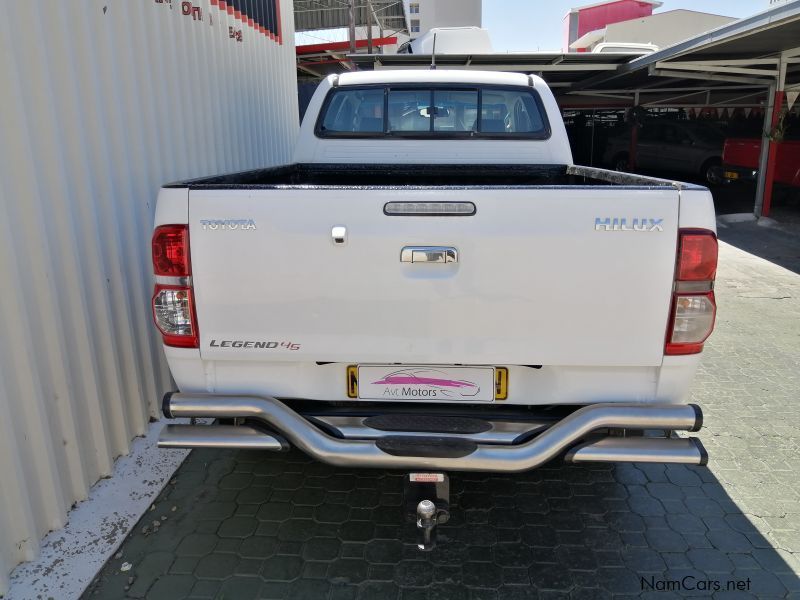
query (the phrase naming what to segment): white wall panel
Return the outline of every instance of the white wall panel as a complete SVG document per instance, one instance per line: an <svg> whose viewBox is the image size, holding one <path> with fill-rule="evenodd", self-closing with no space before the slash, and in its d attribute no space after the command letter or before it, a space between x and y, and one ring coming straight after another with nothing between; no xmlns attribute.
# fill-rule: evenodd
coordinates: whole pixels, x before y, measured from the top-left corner
<svg viewBox="0 0 800 600"><path fill-rule="evenodd" d="M18 563L35 557L41 536L63 525L70 505L86 497L91 484L112 472L114 458L127 452L131 438L143 434L149 419L158 415L158 399L172 384L151 322L149 302L152 287L148 247L158 186L173 180L289 162L298 124L291 1L281 1L281 41L235 18L215 0L191 0L203 19L183 14L181 0L71 0L67 2L28 0L3 3L0 19L0 421L0 594L6 589L8 572ZM229 37L229 25L242 32L241 42Z"/></svg>

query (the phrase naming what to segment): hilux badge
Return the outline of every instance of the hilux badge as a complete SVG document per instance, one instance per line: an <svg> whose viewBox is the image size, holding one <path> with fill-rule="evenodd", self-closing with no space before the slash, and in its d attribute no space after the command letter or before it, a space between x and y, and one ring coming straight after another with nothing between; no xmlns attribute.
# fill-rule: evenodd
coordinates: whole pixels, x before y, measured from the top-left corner
<svg viewBox="0 0 800 600"><path fill-rule="evenodd" d="M643 218L632 218L628 226L628 218L612 217L596 217L594 227L595 231L646 231L650 232L655 231L663 231L663 219Z"/></svg>

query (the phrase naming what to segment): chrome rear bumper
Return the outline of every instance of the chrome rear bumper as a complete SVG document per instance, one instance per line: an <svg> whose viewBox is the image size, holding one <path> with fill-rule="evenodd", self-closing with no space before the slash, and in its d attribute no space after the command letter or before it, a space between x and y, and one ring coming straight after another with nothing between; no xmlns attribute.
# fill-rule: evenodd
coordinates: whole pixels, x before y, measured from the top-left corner
<svg viewBox="0 0 800 600"><path fill-rule="evenodd" d="M702 424L702 413L697 405L633 404L595 404L578 409L521 443L490 443L467 436L430 432L423 436L409 432L392 431L379 438L373 431L363 439L334 437L275 398L183 393L170 393L164 397L163 410L166 417L205 417L225 419L246 419L248 424L235 426L203 425L181 426L167 425L159 441L159 447L201 447L282 449L286 446L282 438L308 455L331 465L405 469L412 468L463 471L519 472L534 468L566 452L565 459L572 462L590 461L675 462L690 464L705 464L708 455L696 439L636 437L616 438L598 432L609 429L698 431ZM249 423L258 423L277 434L272 434L253 427Z"/></svg>

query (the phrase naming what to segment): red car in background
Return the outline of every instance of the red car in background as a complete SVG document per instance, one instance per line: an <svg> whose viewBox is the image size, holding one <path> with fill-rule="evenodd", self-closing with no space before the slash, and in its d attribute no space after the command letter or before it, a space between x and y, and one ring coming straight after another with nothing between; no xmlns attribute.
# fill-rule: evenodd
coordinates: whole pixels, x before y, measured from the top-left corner
<svg viewBox="0 0 800 600"><path fill-rule="evenodd" d="M753 181L757 178L761 147L761 140L756 138L727 138L724 144L722 159L721 176L726 182L745 181ZM800 140L777 142L774 182L780 184L793 187L800 187Z"/></svg>

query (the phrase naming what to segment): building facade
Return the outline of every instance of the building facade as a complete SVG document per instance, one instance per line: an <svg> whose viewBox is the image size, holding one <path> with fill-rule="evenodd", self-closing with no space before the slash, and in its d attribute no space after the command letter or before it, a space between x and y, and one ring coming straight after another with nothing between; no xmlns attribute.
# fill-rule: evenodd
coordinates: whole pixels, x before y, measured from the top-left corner
<svg viewBox="0 0 800 600"><path fill-rule="evenodd" d="M17 2L5 4L0 26L0 132L0 282L0 415L0 596L6 591L12 567L37 555L41 536L64 525L71 505L86 498L95 481L113 474L115 457L128 453L131 439L144 433L159 413L159 398L173 386L152 321L150 303L153 286L149 243L158 188L168 181L289 162L298 126L292 3L288 0L218 0L109 2L86 0L79 2Z"/></svg>
<svg viewBox="0 0 800 600"><path fill-rule="evenodd" d="M663 48L737 20L731 17L683 9L679 9L654 14L649 16L631 19L626 21L609 24L604 27L588 32L570 44L570 51L590 52L599 44L627 43L634 44L653 44L659 48Z"/></svg>
<svg viewBox="0 0 800 600"><path fill-rule="evenodd" d="M482 0L404 0L411 39L415 39L435 27L460 27L469 26L482 27Z"/></svg>
<svg viewBox="0 0 800 600"><path fill-rule="evenodd" d="M651 0L612 0L571 9L563 19L563 36L562 51L569 52L570 46L579 38L587 33L604 27L610 24L651 15L654 9L661 6L662 2Z"/></svg>

